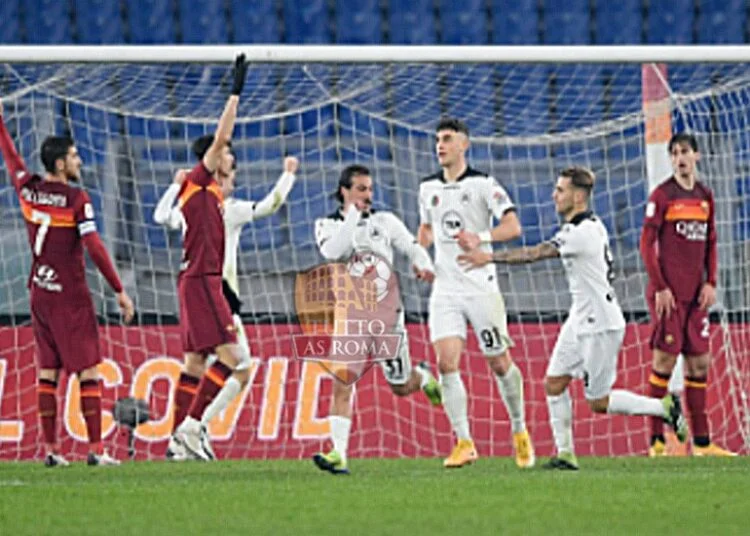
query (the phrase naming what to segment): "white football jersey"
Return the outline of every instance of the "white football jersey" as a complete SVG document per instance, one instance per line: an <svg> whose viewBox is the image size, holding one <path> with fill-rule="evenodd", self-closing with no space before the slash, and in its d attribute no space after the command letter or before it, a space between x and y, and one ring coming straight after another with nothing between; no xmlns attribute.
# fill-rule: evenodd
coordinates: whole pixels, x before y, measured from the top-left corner
<svg viewBox="0 0 750 536"><path fill-rule="evenodd" d="M614 277L613 268L613 259L609 244L608 232L600 219L590 212L577 214L570 222L565 223L551 241L554 246L559 251L569 284L572 300L569 318L580 333L592 333L625 328L625 321L615 293L611 283Z"/></svg>
<svg viewBox="0 0 750 536"><path fill-rule="evenodd" d="M493 215L499 220L508 210L515 210L515 206L506 191L494 178L474 169L469 168L454 182L445 181L441 172L424 179L420 185L419 200L421 223L431 225L434 239L436 276L434 292L466 293L487 292L499 292L495 266L490 264L478 269L467 271L458 264L457 257L463 252L455 238L461 229L477 233L491 230L493 226ZM492 253L492 244L484 243L479 247L484 251Z"/></svg>
<svg viewBox="0 0 750 536"><path fill-rule="evenodd" d="M322 255L329 260L345 260L356 252L369 251L377 254L392 264L395 249L409 257L419 268L432 270L432 263L426 250L417 243L416 239L400 219L390 212L384 211L374 211L364 217L352 207L352 212L345 217L339 209L327 217L317 219L315 223L315 238ZM346 221L349 217L353 232L346 229Z"/></svg>

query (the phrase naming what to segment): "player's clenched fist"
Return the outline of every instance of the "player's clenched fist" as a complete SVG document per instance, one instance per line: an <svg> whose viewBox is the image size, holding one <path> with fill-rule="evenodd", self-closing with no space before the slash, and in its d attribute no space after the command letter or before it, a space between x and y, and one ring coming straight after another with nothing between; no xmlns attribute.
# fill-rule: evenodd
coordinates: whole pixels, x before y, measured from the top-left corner
<svg viewBox="0 0 750 536"><path fill-rule="evenodd" d="M286 156L283 163L284 172L289 172L287 173L295 174L299 167L299 162L297 158L292 156Z"/></svg>
<svg viewBox="0 0 750 536"><path fill-rule="evenodd" d="M238 55L235 60L233 70L233 80L232 95L240 95L244 86L248 65L245 54L244 53Z"/></svg>

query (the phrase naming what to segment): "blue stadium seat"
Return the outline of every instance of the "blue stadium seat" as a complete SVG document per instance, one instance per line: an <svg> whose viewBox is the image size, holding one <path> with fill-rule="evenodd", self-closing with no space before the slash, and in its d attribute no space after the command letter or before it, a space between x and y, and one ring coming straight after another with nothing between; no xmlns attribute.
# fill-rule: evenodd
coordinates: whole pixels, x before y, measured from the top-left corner
<svg viewBox="0 0 750 536"><path fill-rule="evenodd" d="M314 227L314 219L328 215L333 211L336 205L322 181L305 180L295 186L290 193L287 204L289 211L289 218L292 242L296 246L315 246Z"/></svg>
<svg viewBox="0 0 750 536"><path fill-rule="evenodd" d="M391 44L437 44L437 32L433 0L393 0L389 3L388 20L388 28L389 36Z"/></svg>
<svg viewBox="0 0 750 536"><path fill-rule="evenodd" d="M170 44L176 42L176 34L173 9L171 0L130 0L126 2L131 42L139 44Z"/></svg>
<svg viewBox="0 0 750 536"><path fill-rule="evenodd" d="M689 44L693 42L694 4L694 0L673 0L669 2L654 2L649 6L647 22L647 44Z"/></svg>
<svg viewBox="0 0 750 536"><path fill-rule="evenodd" d="M492 66L480 65L454 65L444 71L444 77L447 86L446 105L446 111L447 115L461 118L467 122L472 135L491 136L497 134L497 127L495 123L495 107L496 101L495 70Z"/></svg>
<svg viewBox="0 0 750 536"><path fill-rule="evenodd" d="M564 66L559 66L553 71L555 80L554 89L555 116L552 122L551 129L556 132L560 132L576 128L580 128L600 122L603 118L604 112L604 87L602 70L601 66L589 65Z"/></svg>
<svg viewBox="0 0 750 536"><path fill-rule="evenodd" d="M230 5L231 20L234 31L234 42L241 43L256 43L275 44L281 41L281 22L277 12L277 2L273 0L255 0L251 2L244 0L231 0Z"/></svg>
<svg viewBox="0 0 750 536"><path fill-rule="evenodd" d="M503 108L503 133L512 136L528 136L538 135L548 132L550 123L548 106L549 102L549 68L545 66L514 65L498 67L498 71L501 78L502 88L500 101ZM509 147L509 156L521 158L546 158L548 153L545 147L540 146L532 147Z"/></svg>
<svg viewBox="0 0 750 536"><path fill-rule="evenodd" d="M491 16L492 20L491 43L496 44L510 45L539 44L539 13L537 7L537 0L519 0L512 2L505 0L491 0Z"/></svg>
<svg viewBox="0 0 750 536"><path fill-rule="evenodd" d="M153 219L153 213L157 203L163 193L167 189L168 185L159 185L145 181L139 182L138 192L139 196L138 203L141 209L141 215L143 223L143 233L146 244L152 248L160 249L168 246L167 233L170 232L160 225L155 223Z"/></svg>
<svg viewBox="0 0 750 536"><path fill-rule="evenodd" d="M71 16L69 3L56 0L31 0L25 3L24 15L26 42L40 44L65 44L72 43L72 24L61 24L61 21L69 21Z"/></svg>
<svg viewBox="0 0 750 536"><path fill-rule="evenodd" d="M0 24L0 44L16 44L21 42L20 8L20 0L4 0L0 5L0 20L3 24Z"/></svg>
<svg viewBox="0 0 750 536"><path fill-rule="evenodd" d="M105 0L74 0L74 11L77 42L88 44L116 44L124 42L124 26L119 3Z"/></svg>
<svg viewBox="0 0 750 536"><path fill-rule="evenodd" d="M433 124L441 117L439 80L440 74L440 68L436 66L408 66L399 68L398 79L393 83L392 108L393 118L415 125Z"/></svg>
<svg viewBox="0 0 750 536"><path fill-rule="evenodd" d="M351 109L345 106L340 106L338 119L343 134L355 137L360 140L365 141L372 141L372 137L384 137L388 135L388 124L383 120L368 114Z"/></svg>
<svg viewBox="0 0 750 536"><path fill-rule="evenodd" d="M228 22L224 10L223 2L205 2L197 5L193 0L179 0L179 25L182 43L197 44L219 44L228 42Z"/></svg>
<svg viewBox="0 0 750 536"><path fill-rule="evenodd" d="M488 40L488 31L487 12L484 0L465 0L461 2L456 2L449 0L439 0L439 14L441 25L441 43L446 44L486 44Z"/></svg>
<svg viewBox="0 0 750 536"><path fill-rule="evenodd" d="M283 6L285 37L285 42L299 44L325 44L331 42L331 30L327 4L327 0L311 0L301 4L296 0L283 0Z"/></svg>
<svg viewBox="0 0 750 536"><path fill-rule="evenodd" d="M641 84L641 65L623 64L604 65L602 72L603 80L608 96L608 103L604 111L606 118L614 118L640 111L642 107Z"/></svg>
<svg viewBox="0 0 750 536"><path fill-rule="evenodd" d="M260 249L277 248L287 243L287 234L284 229L283 209L271 216L249 223L243 231L240 238L240 246L242 251L251 251L257 248ZM273 182L264 184L257 184L251 187L249 197L250 200L259 201L264 198L273 186Z"/></svg>
<svg viewBox="0 0 750 536"><path fill-rule="evenodd" d="M85 165L103 162L107 155L107 140L119 134L119 120L116 114L104 111L91 105L82 105L75 103L70 103L69 108L72 134L78 150Z"/></svg>
<svg viewBox="0 0 750 536"><path fill-rule="evenodd" d="M544 28L543 39L544 44L586 44L590 43L589 8L589 0L544 0L543 13Z"/></svg>
<svg viewBox="0 0 750 536"><path fill-rule="evenodd" d="M736 240L741 241L745 241L750 240L750 177L736 178L736 191L739 202L734 206L736 206L734 235Z"/></svg>
<svg viewBox="0 0 750 536"><path fill-rule="evenodd" d="M699 15L696 26L698 30L698 38L697 42L715 44L741 44L745 42L745 30L747 9L745 0L699 0Z"/></svg>
<svg viewBox="0 0 750 536"><path fill-rule="evenodd" d="M381 13L377 0L336 0L336 41L341 44L378 44L382 42L381 21Z"/></svg>
<svg viewBox="0 0 750 536"><path fill-rule="evenodd" d="M642 0L622 0L615 2L610 2L606 0L596 0L595 39L597 44L615 45L638 44L642 41L643 24L642 13Z"/></svg>

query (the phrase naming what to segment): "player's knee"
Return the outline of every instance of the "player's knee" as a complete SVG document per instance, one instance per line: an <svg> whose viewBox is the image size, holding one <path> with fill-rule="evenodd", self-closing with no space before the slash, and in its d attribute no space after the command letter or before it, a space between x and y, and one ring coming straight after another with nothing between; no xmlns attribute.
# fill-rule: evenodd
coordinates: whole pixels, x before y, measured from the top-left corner
<svg viewBox="0 0 750 536"><path fill-rule="evenodd" d="M44 368L39 370L38 374L38 378L42 380L50 381L55 382L58 380L59 375L59 371L56 369L46 369Z"/></svg>
<svg viewBox="0 0 750 536"><path fill-rule="evenodd" d="M95 367L90 367L79 372L78 375L79 380L82 381L99 380L98 366L93 366Z"/></svg>
<svg viewBox="0 0 750 536"><path fill-rule="evenodd" d="M242 370L237 370L233 373L235 378L240 384L242 389L248 384L249 380L249 369L244 369Z"/></svg>
<svg viewBox="0 0 750 536"><path fill-rule="evenodd" d="M397 396L401 396L401 397L409 395L412 391L406 383L401 385L390 385L391 391Z"/></svg>
<svg viewBox="0 0 750 536"><path fill-rule="evenodd" d="M670 354L660 350L655 350L653 357L653 366L655 370L661 373L670 374L674 367L676 363L677 356Z"/></svg>
<svg viewBox="0 0 750 536"><path fill-rule="evenodd" d="M547 396L558 396L562 394L565 390L568 382L565 379L557 377L546 376L544 379L544 386L545 392Z"/></svg>
<svg viewBox="0 0 750 536"><path fill-rule="evenodd" d="M685 369L688 377L697 378L702 378L707 377L709 369L709 359L707 355L702 355L700 356L692 356L685 359Z"/></svg>
<svg viewBox="0 0 750 536"><path fill-rule="evenodd" d="M609 398L610 397L606 396L602 398L587 400L587 402L591 410L596 413L601 413L603 414L608 412L608 406Z"/></svg>
<svg viewBox="0 0 750 536"><path fill-rule="evenodd" d="M509 353L507 351L497 356L493 356L488 358L488 364L495 374L502 376L506 374L512 365L513 364Z"/></svg>

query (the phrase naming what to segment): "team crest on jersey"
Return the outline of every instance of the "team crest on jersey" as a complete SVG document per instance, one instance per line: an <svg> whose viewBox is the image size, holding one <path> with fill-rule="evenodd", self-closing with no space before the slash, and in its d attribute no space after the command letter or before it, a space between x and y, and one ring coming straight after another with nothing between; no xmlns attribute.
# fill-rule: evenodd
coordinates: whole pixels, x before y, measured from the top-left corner
<svg viewBox="0 0 750 536"><path fill-rule="evenodd" d="M461 197L461 200L460 200L463 205L467 205L469 204L471 200L470 195L468 192L464 192Z"/></svg>
<svg viewBox="0 0 750 536"><path fill-rule="evenodd" d="M502 194L504 193L499 190L496 190L493 194L493 200L498 204L499 204L503 203L506 199L506 195Z"/></svg>
<svg viewBox="0 0 750 536"><path fill-rule="evenodd" d="M441 224L445 235L452 238L462 230L464 229L464 220L460 213L453 210L449 210L442 216Z"/></svg>
<svg viewBox="0 0 750 536"><path fill-rule="evenodd" d="M673 344L674 340L674 339L673 335L669 334L666 334L664 338L666 344Z"/></svg>
<svg viewBox="0 0 750 536"><path fill-rule="evenodd" d="M295 281L295 308L302 333L293 334L293 350L297 359L316 362L345 384L354 383L368 371L374 363L397 358L404 333L398 322L401 309L401 301L396 272L386 259L374 252L356 252L347 262L327 263L298 274Z"/></svg>
<svg viewBox="0 0 750 536"><path fill-rule="evenodd" d="M382 230L375 226L371 226L370 232L370 236L372 240L378 240L382 239L384 235Z"/></svg>

